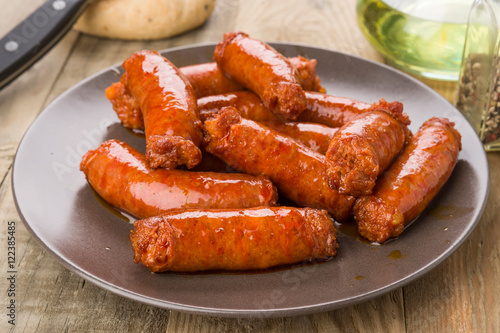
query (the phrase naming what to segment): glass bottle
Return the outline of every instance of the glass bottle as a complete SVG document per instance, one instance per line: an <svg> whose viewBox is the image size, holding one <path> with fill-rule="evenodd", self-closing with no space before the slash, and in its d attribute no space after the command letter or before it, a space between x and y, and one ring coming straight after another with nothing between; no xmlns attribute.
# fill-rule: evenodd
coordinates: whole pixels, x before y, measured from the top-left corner
<svg viewBox="0 0 500 333"><path fill-rule="evenodd" d="M455 101L456 106L468 120L479 136L487 151L500 151L500 59L499 46L500 36L499 32L500 12L500 0L475 0L470 10L462 63Z"/></svg>
<svg viewBox="0 0 500 333"><path fill-rule="evenodd" d="M451 81L458 81L469 11L474 0L357 0L357 20L363 34L374 47L386 57L387 63L404 71L417 76L432 79Z"/></svg>

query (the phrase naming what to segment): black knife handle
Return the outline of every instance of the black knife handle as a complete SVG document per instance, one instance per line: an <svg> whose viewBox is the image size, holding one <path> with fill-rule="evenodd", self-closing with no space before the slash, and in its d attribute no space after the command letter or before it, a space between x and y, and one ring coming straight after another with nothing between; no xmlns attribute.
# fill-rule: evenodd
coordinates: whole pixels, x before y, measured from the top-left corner
<svg viewBox="0 0 500 333"><path fill-rule="evenodd" d="M0 40L0 89L5 86L26 70L37 61L55 45L69 30L91 0L49 0L40 7L12 30Z"/></svg>

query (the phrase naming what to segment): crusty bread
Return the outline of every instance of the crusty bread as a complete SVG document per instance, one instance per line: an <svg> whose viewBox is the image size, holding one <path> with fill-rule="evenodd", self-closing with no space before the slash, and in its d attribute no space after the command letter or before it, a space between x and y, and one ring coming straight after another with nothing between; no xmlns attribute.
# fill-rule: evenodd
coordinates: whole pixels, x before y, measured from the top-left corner
<svg viewBox="0 0 500 333"><path fill-rule="evenodd" d="M76 30L101 37L130 40L147 40L167 38L187 31L199 26L208 18L214 9L216 0L100 0L92 3L78 20L74 27Z"/></svg>

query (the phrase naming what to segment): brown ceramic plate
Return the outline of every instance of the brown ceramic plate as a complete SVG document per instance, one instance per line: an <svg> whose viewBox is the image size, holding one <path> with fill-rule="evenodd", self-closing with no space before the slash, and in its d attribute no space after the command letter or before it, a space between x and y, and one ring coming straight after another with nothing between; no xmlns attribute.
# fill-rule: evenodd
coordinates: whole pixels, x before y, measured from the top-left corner
<svg viewBox="0 0 500 333"><path fill-rule="evenodd" d="M152 274L141 265L133 264L129 234L133 225L107 208L97 199L79 169L80 158L88 150L98 147L102 141L113 138L120 139L143 151L144 141L122 127L104 94L105 88L118 79L119 66L105 70L85 80L63 94L46 108L32 124L19 146L13 168L13 190L19 214L34 237L68 269L105 289L128 298L156 306L185 312L232 317L261 317L297 315L340 308L373 298L405 285L428 272L449 257L471 233L483 212L489 189L489 174L487 160L481 144L466 120L451 104L429 88L411 77L383 65L333 51L301 45L272 44L286 56L300 55L318 60L318 73L328 93L357 99L372 103L382 97L403 102L412 122L411 128L414 132L427 119L433 116L447 117L454 121L463 138L463 146L458 163L449 181L424 213L399 238L381 246L364 243L348 232L339 235L340 248L337 257L325 263L255 274ZM212 61L214 44L165 50L163 54L178 66Z"/></svg>

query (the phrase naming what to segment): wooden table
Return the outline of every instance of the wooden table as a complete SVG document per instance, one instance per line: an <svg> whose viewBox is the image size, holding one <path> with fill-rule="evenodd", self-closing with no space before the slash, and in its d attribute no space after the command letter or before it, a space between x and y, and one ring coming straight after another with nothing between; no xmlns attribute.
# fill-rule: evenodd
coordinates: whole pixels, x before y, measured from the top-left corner
<svg viewBox="0 0 500 333"><path fill-rule="evenodd" d="M0 332L15 328L8 324L8 309L7 240L8 222L15 221L17 278L15 283L16 315L15 331L32 332L84 331L117 332L131 331L206 332L234 331L311 332L321 331L336 332L459 332L500 332L500 259L500 222L497 214L500 196L499 188L492 186L485 212L474 232L452 256L425 276L404 287L367 302L333 311L287 318L255 319L230 319L188 314L156 308L126 299L97 287L65 268L42 248L24 227L15 207L11 190L12 165L17 146L28 127L42 109L56 97L81 80L102 69L121 62L132 52L143 48L159 49L204 42L218 42L225 31L242 30L256 38L268 41L298 42L344 52L383 62L383 59L365 40L358 28L355 16L355 0L282 0L266 1L218 0L215 11L205 25L191 32L166 40L147 42L138 41L128 42L96 38L72 31L41 61L0 92L0 218L2 229L0 233L1 291ZM26 0L14 1L0 0L0 36L9 30L44 0ZM491 152L488 156L492 184L497 184L500 176L500 155ZM449 100L453 99L453 84L427 82Z"/></svg>

